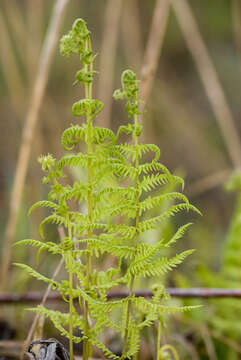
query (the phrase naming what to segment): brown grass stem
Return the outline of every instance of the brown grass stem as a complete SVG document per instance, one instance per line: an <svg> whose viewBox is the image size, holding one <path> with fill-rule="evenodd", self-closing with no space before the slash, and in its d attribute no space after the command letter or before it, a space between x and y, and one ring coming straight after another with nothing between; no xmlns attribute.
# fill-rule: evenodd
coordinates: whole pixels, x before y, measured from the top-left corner
<svg viewBox="0 0 241 360"><path fill-rule="evenodd" d="M148 100L153 84L157 68L164 36L168 17L169 11L169 0L157 0L154 11L150 30L147 43L144 54L144 58L141 71L140 95L140 99L144 102ZM140 107L142 112L145 105L143 102Z"/></svg>
<svg viewBox="0 0 241 360"><path fill-rule="evenodd" d="M111 128L111 117L112 97L114 74L114 68L116 56L116 52L119 29L120 18L123 0L108 0L106 5L106 9L104 19L104 26L102 38L102 42L100 54L100 71L97 92L97 98L102 101L105 105L97 121L102 126L107 128Z"/></svg>
<svg viewBox="0 0 241 360"><path fill-rule="evenodd" d="M204 42L191 8L189 4L186 0L179 0L177 1L172 1L172 5L174 10L181 30L189 50L193 58L202 82L213 111L220 129L232 162L235 167L241 167L241 144L231 110L229 106L216 71L206 46Z"/></svg>
<svg viewBox="0 0 241 360"><path fill-rule="evenodd" d="M132 69L136 72L139 73L141 66L142 59L144 51L143 47L141 23L139 7L139 3L138 0L130 0L123 3L123 8L121 22L121 33L126 60L128 67Z"/></svg>
<svg viewBox="0 0 241 360"><path fill-rule="evenodd" d="M1 290L5 288L8 275L9 266L12 252L11 248L16 229L20 205L25 182L28 165L31 152L31 148L33 143L35 130L38 118L39 111L43 98L48 78L51 61L53 57L56 46L60 25L63 17L63 13L69 0L57 0L54 7L52 16L42 49L36 78L35 80L29 107L23 130L22 141L17 162L17 165L10 202L9 215L4 238L1 268Z"/></svg>
<svg viewBox="0 0 241 360"><path fill-rule="evenodd" d="M4 16L0 10L0 40L2 49L0 53L0 62L2 66L2 69L8 90L9 96L12 102L12 105L17 108L22 104L24 104L24 99L25 89L22 77L21 78L19 66L16 57L14 54L14 47L9 34Z"/></svg>

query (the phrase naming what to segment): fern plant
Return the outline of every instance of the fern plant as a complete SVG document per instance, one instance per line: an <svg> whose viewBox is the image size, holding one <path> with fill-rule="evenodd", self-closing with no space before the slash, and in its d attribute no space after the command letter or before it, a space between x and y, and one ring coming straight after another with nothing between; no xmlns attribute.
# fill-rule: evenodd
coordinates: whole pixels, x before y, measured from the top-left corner
<svg viewBox="0 0 241 360"><path fill-rule="evenodd" d="M171 312L187 310L188 308L181 308L166 306L160 304L161 293L167 295L163 289L149 301L142 297L136 298L133 294L135 279L142 277L154 277L162 275L174 268L194 251L188 250L169 259L162 256L163 249L170 247L184 235L191 223L186 224L178 229L171 239L162 239L154 245L142 242L143 234L149 231L160 227L163 222L181 211L194 211L200 214L199 210L189 203L188 199L181 192L167 192L161 195L150 195L150 191L163 185L172 184L179 184L183 187L184 183L180 177L172 175L166 167L159 162L160 152L159 148L153 144L143 144L139 143L142 127L138 120L139 114L138 81L135 74L130 70L125 70L122 75L122 88L114 91L114 99L126 99L126 110L129 116L133 118L132 124L120 127L118 133L125 132L132 136L132 144L126 143L115 146L126 159L125 164L118 164L114 170L115 175L123 181L128 179L130 184L124 198L121 198L118 213L132 221L131 225L126 226L124 240L128 242L134 251L129 263L124 279L129 287L128 301L125 306L123 316L124 338L122 358L130 358L138 352L140 330L152 324L166 312ZM148 217L148 213L170 199L176 202L157 216ZM133 314L146 312L146 319L140 322ZM153 160L148 162L143 161L144 156L149 153L153 153ZM120 225L118 231L122 233L123 225ZM135 311L130 311L133 306Z"/></svg>
<svg viewBox="0 0 241 360"><path fill-rule="evenodd" d="M50 184L51 188L47 201L40 201L32 206L30 213L38 207L46 207L51 210L51 214L43 220L40 226L40 234L44 239L44 225L51 223L64 226L67 232L64 242L58 244L27 239L19 242L21 244L40 247L39 253L44 250L63 256L65 261L65 265L69 275L69 281L54 282L25 265L19 265L27 270L32 276L49 283L62 293L63 298L69 302L69 313L63 316L57 312L50 311L41 307L36 310L52 319L58 329L70 339L70 358L73 359L73 340L78 342L83 339L73 337L73 329L76 325L83 331L84 349L84 355L87 359L90 348L88 340L89 324L89 314L88 301L83 297L84 317L81 321L73 303L73 299L81 295L73 286L73 273L77 274L81 287L85 293L89 293L91 280L93 244L95 244L93 233L95 229L105 229L105 224L99 224L100 220L105 218L106 214L102 196L98 192L102 187L102 183L108 183L112 176L110 172L113 153L112 144L115 138L111 130L94 126L92 122L104 106L101 102L92 98L92 85L94 73L93 66L94 56L91 47L90 34L83 20L77 19L70 32L61 39L60 50L63 55L68 56L73 53L80 56L82 67L76 74L74 82L84 84L85 98L73 104L72 111L74 116L81 117L85 120L82 125L73 125L62 133L62 146L69 154L64 155L58 162L50 155L42 156L39 160L46 175L43 180L45 184ZM60 180L65 177L64 171L66 167L78 167L86 170L87 182L80 181L65 185ZM73 211L73 201L88 208L86 214L79 211ZM80 142L84 142L88 148L86 153L79 152L73 153L73 149L78 149ZM86 245L81 249L75 249L74 238L78 242ZM66 323L70 324L68 332L63 327ZM84 258L82 263L78 262L80 258ZM65 299L68 294L69 300Z"/></svg>
<svg viewBox="0 0 241 360"><path fill-rule="evenodd" d="M143 234L160 226L162 222L174 216L181 211L191 211L199 212L182 193L175 191L152 195L152 191L168 184L178 184L183 187L183 180L179 177L171 174L167 168L159 162L160 152L159 148L152 144L140 144L139 139L142 129L138 119L139 113L138 82L134 73L127 69L122 75L122 89L114 92L115 99L125 99L127 113L134 120L126 126L120 126L116 135L109 129L94 126L94 119L104 106L101 102L92 98L93 67L94 57L91 46L90 33L83 20L79 19L74 22L71 31L61 39L60 47L62 54L68 56L73 53L80 56L82 67L76 74L75 81L84 85L85 97L74 104L72 108L73 115L84 119L82 125L73 125L63 132L62 139L63 149L69 152L57 161L52 155L42 156L39 160L46 175L43 182L50 185L48 200L40 201L32 206L30 212L39 207L47 207L52 212L40 223L40 234L44 239L44 226L49 223L64 226L67 236L59 243L29 239L23 240L17 244L35 246L39 248L38 255L44 250L63 257L69 280L53 281L25 264L17 264L36 278L51 284L53 288L59 291L65 301L69 303L69 312L65 314L40 306L33 310L50 319L61 333L69 338L70 359L73 360L73 342L83 341L83 359L87 360L92 355L92 345L97 346L107 358L118 359L132 358L138 354L141 330L147 326L151 326L157 319L161 324L163 314L187 310L193 307L173 307L166 303L168 297L163 286L159 287L150 301L134 295L135 279L143 277L158 277L173 269L194 251L188 250L171 258L163 257L161 251L174 245L185 233L191 224L182 225L171 238L162 238L158 243L151 245L143 241ZM121 357L114 354L101 340L101 335L106 328L112 328L123 337L123 348ZM67 167L77 167L85 172L87 179L66 184L62 181ZM115 256L117 260L117 267L100 271L94 260L104 254ZM127 286L129 290L128 298L108 302L108 293L117 286ZM150 216L150 211L170 199L175 202L157 216ZM132 143L120 143L120 137L124 133L131 138ZM154 155L152 161L145 161L145 156L150 152ZM81 336L74 336L74 328L80 329ZM86 152L80 151L81 142L86 145ZM159 342L156 355L160 357L161 351ZM122 314L120 318L112 316L116 311ZM78 306L81 310L84 316L78 314ZM115 221L121 216L122 223ZM73 282L74 275L79 282ZM78 304L74 303L74 299L78 300Z"/></svg>

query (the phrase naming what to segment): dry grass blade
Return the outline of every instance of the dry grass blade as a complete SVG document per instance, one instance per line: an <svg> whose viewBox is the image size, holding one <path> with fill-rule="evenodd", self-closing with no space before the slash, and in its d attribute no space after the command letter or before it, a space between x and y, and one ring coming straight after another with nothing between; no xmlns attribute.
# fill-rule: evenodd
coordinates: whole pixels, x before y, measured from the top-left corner
<svg viewBox="0 0 241 360"><path fill-rule="evenodd" d="M226 144L232 162L235 167L241 167L241 144L235 125L233 117L215 69L199 30L191 8L186 0L179 0L177 1L172 1L172 5L175 11L175 13L188 48L193 57L206 92L219 126L222 132L223 138Z"/></svg>
<svg viewBox="0 0 241 360"><path fill-rule="evenodd" d="M129 0L123 4L122 18L121 25L121 32L123 39L125 55L127 60L128 66L136 72L139 72L141 65L142 57L144 52L142 43L141 34L141 24L139 10L139 4L138 0Z"/></svg>
<svg viewBox="0 0 241 360"><path fill-rule="evenodd" d="M147 44L144 55L144 60L142 65L141 74L140 95L141 101L146 102L147 101L151 91L159 59L165 31L169 12L169 0L157 0L156 5L154 11L153 18ZM143 103L141 111L144 107L144 103Z"/></svg>
<svg viewBox="0 0 241 360"><path fill-rule="evenodd" d="M98 122L102 124L102 126L110 128L112 97L113 85L114 67L116 55L116 51L120 18L123 0L108 0L107 2L105 15L104 20L104 28L102 38L102 44L100 54L100 72L98 86L98 97L105 105L99 117Z"/></svg>
<svg viewBox="0 0 241 360"><path fill-rule="evenodd" d="M11 258L11 247L15 233L19 209L22 196L31 149L34 137L34 133L38 117L39 110L43 97L47 82L50 65L56 45L59 30L64 10L69 0L57 0L54 9L49 28L43 45L38 70L27 115L23 131L23 136L18 159L16 172L14 180L13 189L11 196L9 215L4 240L2 256L1 273L1 288L4 289L8 277L7 275Z"/></svg>
<svg viewBox="0 0 241 360"><path fill-rule="evenodd" d="M12 1L4 0L5 12L5 16L8 20L9 26L11 33L14 37L14 45L17 49L18 55L20 58L23 65L25 65L26 61L26 55L25 51L22 50L26 48L26 42L29 35L27 31L26 25L24 22L24 18L21 13L19 1L13 0Z"/></svg>
<svg viewBox="0 0 241 360"><path fill-rule="evenodd" d="M232 0L232 9L231 7L232 13L232 22L234 38L236 45L237 48L240 52L241 50L241 5L239 0Z"/></svg>
<svg viewBox="0 0 241 360"><path fill-rule="evenodd" d="M41 44L42 26L44 22L43 15L43 6L44 4L42 0L36 0L33 2L32 0L28 0L27 5L27 9L28 17L27 15L28 25L28 30L32 35L27 37L26 51L27 53L26 70L28 77L29 83L32 83L36 70L38 63L38 57L41 49Z"/></svg>
<svg viewBox="0 0 241 360"><path fill-rule="evenodd" d="M0 40L2 49L0 53L0 61L5 79L8 89L10 98L13 104L17 109L23 102L25 90L23 83L23 80L20 75L20 70L16 58L14 54L12 43L9 34L4 17L0 10Z"/></svg>

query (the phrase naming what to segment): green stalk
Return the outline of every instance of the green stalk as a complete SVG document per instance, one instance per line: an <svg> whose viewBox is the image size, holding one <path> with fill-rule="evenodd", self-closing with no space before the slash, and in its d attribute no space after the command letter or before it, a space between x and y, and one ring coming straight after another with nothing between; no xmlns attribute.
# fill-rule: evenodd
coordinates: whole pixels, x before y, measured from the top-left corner
<svg viewBox="0 0 241 360"><path fill-rule="evenodd" d="M87 248L86 271L86 278L85 291L88 291L90 286L90 278L92 265L91 262L91 255L89 251L89 246L87 241ZM88 135L87 141L88 143L88 156L93 152L91 136L92 130L92 121L91 116L87 113ZM89 323L88 316L89 312L88 305L87 301L84 301L84 336L88 337L89 327ZM92 350L91 343L89 343L88 338L84 338L83 347L83 360L88 360L89 356L91 356ZM88 201L88 216L90 223L92 220L92 189L89 189L87 203ZM88 186L92 183L93 174L92 173L92 166L91 161L92 160L88 159L88 170L87 168L88 176ZM85 93L86 99L91 99L92 95L92 83L88 84L85 84ZM86 44L86 48L91 50L91 45L89 40ZM92 229L88 233L88 238L91 238L93 234ZM85 65L85 70L88 71L88 65ZM92 63L90 65L90 71L93 67Z"/></svg>
<svg viewBox="0 0 241 360"><path fill-rule="evenodd" d="M179 360L179 358L178 354L176 350L172 345L168 344L164 345L160 348L160 358L158 358L158 360L162 360L162 358L165 359L162 357L162 353L166 351L168 351L173 355L173 359L175 360Z"/></svg>
<svg viewBox="0 0 241 360"><path fill-rule="evenodd" d="M134 116L134 126L135 124L134 134L133 138L135 143L136 157L135 167L136 171L136 185L135 183L136 191L136 218L135 222L136 232L136 236L134 242L134 246L136 250L138 244L139 228L139 197L140 199L139 190L140 185L139 182L139 161L137 148L138 144L138 136L136 135L136 131L138 123L138 119L136 113ZM127 310L126 321L124 338L123 349L122 357L120 358L124 359L127 351L128 345L128 332L130 317L131 306L131 302L129 299L127 305ZM132 294L134 289L134 285L135 277L133 274L131 277L129 293L129 298Z"/></svg>
<svg viewBox="0 0 241 360"><path fill-rule="evenodd" d="M69 346L70 356L70 360L73 360L73 272L72 253L72 249L70 249L68 253L69 257ZM69 239L71 243L72 241L72 235L71 226L68 218L69 225L68 223L68 227Z"/></svg>
<svg viewBox="0 0 241 360"><path fill-rule="evenodd" d="M162 325L160 317L158 320L158 328L157 343L157 359L155 360L160 360L161 358L161 349L160 345L161 339L161 335Z"/></svg>

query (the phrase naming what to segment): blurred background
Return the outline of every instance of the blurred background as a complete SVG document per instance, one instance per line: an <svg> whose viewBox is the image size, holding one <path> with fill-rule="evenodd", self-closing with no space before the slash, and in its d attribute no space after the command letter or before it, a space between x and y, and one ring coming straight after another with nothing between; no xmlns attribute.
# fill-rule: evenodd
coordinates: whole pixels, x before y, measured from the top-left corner
<svg viewBox="0 0 241 360"><path fill-rule="evenodd" d="M54 16L59 16L55 8L58 1L34 0L0 0L0 106L1 110L0 133L0 205L1 263L5 258L5 253L9 254L10 264L14 261L35 264L35 253L30 250L11 248L12 242L25 238L39 238L38 227L43 215L40 210L28 218L27 211L34 202L45 198L47 191L41 181L42 172L37 159L40 154L52 153L57 158L63 154L60 141L61 134L68 125L76 122L71 113L71 104L83 95L81 88L73 86L74 76L79 67L76 57L64 58L59 53L58 39L70 28L76 16L85 19L91 32L94 51L98 54L94 68L100 73L96 76L94 95L105 103L105 108L98 120L100 125L109 126L114 130L128 120L123 108L123 104L112 102L112 91L120 86L120 77L123 70L129 68L134 70L141 81L141 95L146 104L143 120L145 141L157 144L161 150L161 161L173 172L185 177L185 193L204 215L193 219L195 224L183 242L177 245L180 249L195 248L196 252L179 269L179 273L170 277L168 285L191 287L205 286L220 287L241 287L241 276L226 276L224 267L228 244L232 244L236 257L241 257L240 230L241 204L238 209L240 182L237 173L241 164L241 103L240 99L241 81L241 4L239 0L175 0L93 0L65 1L55 36L56 44L52 42L52 53L43 45L49 35L48 30ZM241 321L235 315L241 308L237 299L208 301L199 315L178 318L174 329L183 359L239 359L241 351L240 337ZM45 287L28 278L19 270L8 264L2 265L2 273L7 280L1 290L17 291L40 290ZM45 270L51 274L57 264L47 262L43 259ZM14 320L17 312L7 307L8 318ZM232 254L231 264L240 265ZM210 314L220 320L211 323ZM237 324L235 335L232 328L234 319ZM49 230L55 236L57 230L50 226ZM236 177L230 185L230 179L235 171ZM36 90L36 84L40 84L41 92ZM227 184L232 188L233 192L227 191ZM47 57L49 66L43 61Z"/></svg>

